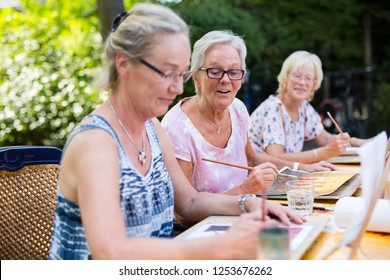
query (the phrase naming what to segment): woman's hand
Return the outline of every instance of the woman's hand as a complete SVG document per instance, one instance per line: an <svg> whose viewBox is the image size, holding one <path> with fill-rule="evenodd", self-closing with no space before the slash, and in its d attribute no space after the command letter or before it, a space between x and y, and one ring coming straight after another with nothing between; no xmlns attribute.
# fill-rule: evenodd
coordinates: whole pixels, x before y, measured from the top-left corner
<svg viewBox="0 0 390 280"><path fill-rule="evenodd" d="M276 166L270 162L266 162L259 165L255 166L246 180L240 185L241 193L249 193L256 194L260 193L265 189L273 184L277 177L278 170Z"/></svg>
<svg viewBox="0 0 390 280"><path fill-rule="evenodd" d="M302 170L310 172L331 171L337 170L336 166L328 162L324 161L320 161L320 162L309 164L302 164L301 162L300 166L299 164L300 170Z"/></svg>
<svg viewBox="0 0 390 280"><path fill-rule="evenodd" d="M217 252L221 254L221 256L217 256L217 259L257 259L257 254L258 232L262 229L270 227L274 227L278 225L277 221L269 219L263 222L260 218L262 214L258 211L251 213L243 213L238 219L228 230L226 234L217 237L217 246L220 246Z"/></svg>
<svg viewBox="0 0 390 280"><path fill-rule="evenodd" d="M297 224L301 224L305 222L306 218L297 212L286 207L276 202L266 200L265 209L267 215L268 215L267 219L270 219L270 215L280 220L283 224L287 226L291 225L291 221ZM259 218L262 213L262 203L263 203L262 199L253 197L248 197L246 201L246 208L250 212L259 212Z"/></svg>
<svg viewBox="0 0 390 280"><path fill-rule="evenodd" d="M349 145L350 147L350 137L347 132L342 134L344 135L339 134L337 135L333 135L329 140L326 146L319 148L325 151L320 151L326 154L329 158L338 156L344 152Z"/></svg>

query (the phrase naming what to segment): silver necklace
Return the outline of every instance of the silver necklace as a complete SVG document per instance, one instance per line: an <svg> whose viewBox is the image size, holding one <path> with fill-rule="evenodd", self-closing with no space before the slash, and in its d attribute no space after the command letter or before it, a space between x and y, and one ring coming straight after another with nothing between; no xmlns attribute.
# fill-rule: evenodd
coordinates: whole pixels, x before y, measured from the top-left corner
<svg viewBox="0 0 390 280"><path fill-rule="evenodd" d="M144 135L142 132L142 146L141 150L140 147L139 149L135 142L125 128L112 104L110 100L110 98L107 99L110 107L118 123L121 127L131 142L136 148L138 152L138 159L141 165L145 164L146 162L146 155L144 147Z"/></svg>
<svg viewBox="0 0 390 280"><path fill-rule="evenodd" d="M200 107L198 97L196 97L196 100L197 106L202 118L210 124L215 128L218 134L219 134L225 122L225 119L227 118L224 118L219 128L211 121L205 117L204 113L203 112Z"/></svg>

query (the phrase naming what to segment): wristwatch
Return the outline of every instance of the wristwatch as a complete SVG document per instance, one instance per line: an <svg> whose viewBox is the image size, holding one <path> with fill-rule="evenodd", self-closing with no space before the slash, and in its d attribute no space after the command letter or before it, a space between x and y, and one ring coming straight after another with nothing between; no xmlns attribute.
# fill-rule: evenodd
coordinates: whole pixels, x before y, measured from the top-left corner
<svg viewBox="0 0 390 280"><path fill-rule="evenodd" d="M245 202L248 197L256 197L256 195L252 194L244 194L243 196L242 194L238 202L241 213L247 213L248 211L245 205Z"/></svg>

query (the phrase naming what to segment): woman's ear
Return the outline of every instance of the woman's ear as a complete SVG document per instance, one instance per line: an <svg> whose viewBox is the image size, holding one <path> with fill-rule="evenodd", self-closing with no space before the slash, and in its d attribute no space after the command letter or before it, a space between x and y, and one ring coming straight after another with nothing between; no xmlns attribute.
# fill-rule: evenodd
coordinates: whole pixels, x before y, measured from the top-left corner
<svg viewBox="0 0 390 280"><path fill-rule="evenodd" d="M127 78L128 76L129 71L130 67L129 68L130 63L129 58L125 53L121 52L117 52L116 55L116 59L115 61L118 74L121 78Z"/></svg>
<svg viewBox="0 0 390 280"><path fill-rule="evenodd" d="M194 74L192 77L194 84L196 88L200 88L200 83L197 77L197 74Z"/></svg>

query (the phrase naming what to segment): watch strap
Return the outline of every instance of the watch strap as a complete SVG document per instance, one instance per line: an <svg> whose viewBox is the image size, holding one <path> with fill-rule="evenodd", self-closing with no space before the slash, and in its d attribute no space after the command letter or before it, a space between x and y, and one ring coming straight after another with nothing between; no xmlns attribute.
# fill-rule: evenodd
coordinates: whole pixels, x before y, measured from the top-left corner
<svg viewBox="0 0 390 280"><path fill-rule="evenodd" d="M248 211L245 205L245 202L248 197L256 197L256 195L252 194L243 194L245 195L241 195L238 202L241 214L242 213L247 213Z"/></svg>

